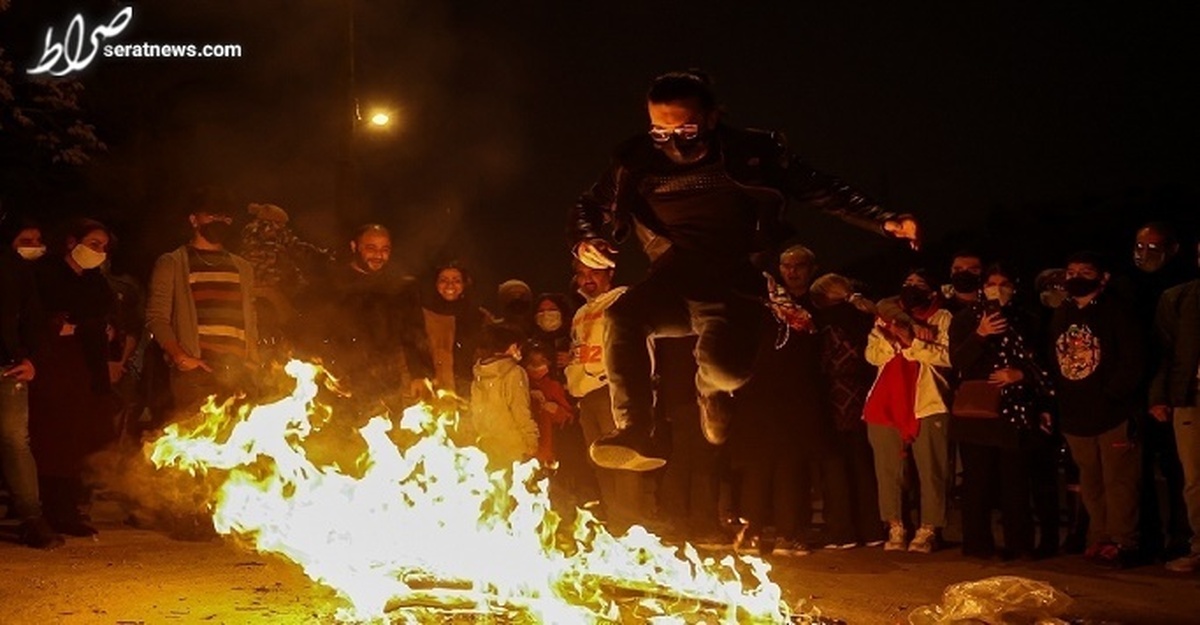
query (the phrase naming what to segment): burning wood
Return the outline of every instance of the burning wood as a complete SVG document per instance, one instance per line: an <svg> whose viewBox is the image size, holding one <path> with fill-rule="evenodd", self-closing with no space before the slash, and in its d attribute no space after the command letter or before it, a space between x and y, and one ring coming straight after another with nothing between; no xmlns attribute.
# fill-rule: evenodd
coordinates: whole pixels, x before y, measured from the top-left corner
<svg viewBox="0 0 1200 625"><path fill-rule="evenodd" d="M613 537L584 510L571 527L560 527L560 517L550 509L546 481L535 462L515 464L510 470L487 473L487 458L477 448L456 448L447 432L456 415L436 415L423 406L407 409L397 422L377 416L356 432L364 450L349 474L339 466L312 462L304 445L309 436L338 421L316 400L320 368L293 360L285 369L297 382L291 395L273 403L233 410L209 406L204 422L189 430L172 425L145 450L154 464L213 481L211 509L216 532L236 537L260 552L279 554L299 565L311 579L336 591L347 603L338 618L357 621L382 619L430 623L418 615L442 611L488 622L552 623L661 622L787 623L791 617L777 586L768 580L769 564L753 557L702 558L689 544L678 550L636 526L624 537Z"/></svg>

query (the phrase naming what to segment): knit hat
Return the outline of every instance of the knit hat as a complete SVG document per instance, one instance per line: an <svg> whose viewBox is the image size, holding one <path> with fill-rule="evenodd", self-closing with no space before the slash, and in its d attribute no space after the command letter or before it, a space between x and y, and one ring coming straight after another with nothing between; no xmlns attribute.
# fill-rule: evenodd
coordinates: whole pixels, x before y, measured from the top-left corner
<svg viewBox="0 0 1200 625"><path fill-rule="evenodd" d="M282 208L273 204L263 204L251 203L248 207L248 212L256 218L281 223L287 223L289 219L287 212Z"/></svg>
<svg viewBox="0 0 1200 625"><path fill-rule="evenodd" d="M514 279L510 279L500 284L498 288L498 298L501 305L504 305L512 301L519 299L532 300L532 291L528 284L520 280Z"/></svg>

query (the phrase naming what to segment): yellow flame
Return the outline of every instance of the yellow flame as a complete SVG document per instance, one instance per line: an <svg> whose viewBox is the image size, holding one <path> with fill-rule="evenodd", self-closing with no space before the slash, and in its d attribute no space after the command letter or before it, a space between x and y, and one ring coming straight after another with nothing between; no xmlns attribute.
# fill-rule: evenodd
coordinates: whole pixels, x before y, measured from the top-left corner
<svg viewBox="0 0 1200 625"><path fill-rule="evenodd" d="M277 554L297 563L310 578L335 590L349 604L337 614L343 620L369 621L412 606L450 605L485 610L504 605L544 624L622 622L623 610L633 609L637 619L658 623L685 622L679 613L704 611L724 623L784 623L790 618L778 586L768 580L769 564L752 557L702 558L692 546L670 547L638 525L617 539L585 511L579 511L571 534L559 531L559 515L550 509L547 483L535 461L514 464L511 470L487 472L487 457L476 447L455 447L447 432L457 414L434 415L427 406L414 406L404 412L394 433L392 420L376 416L356 432L366 447L352 473L310 461L304 445L307 437L333 421L329 407L317 403L319 366L293 360L284 369L296 382L295 391L277 402L231 411L228 406L206 405L203 422L189 430L174 424L146 448L153 465L205 476L216 488L211 510L216 531L245 540L260 552ZM414 442L398 447L391 434Z"/></svg>

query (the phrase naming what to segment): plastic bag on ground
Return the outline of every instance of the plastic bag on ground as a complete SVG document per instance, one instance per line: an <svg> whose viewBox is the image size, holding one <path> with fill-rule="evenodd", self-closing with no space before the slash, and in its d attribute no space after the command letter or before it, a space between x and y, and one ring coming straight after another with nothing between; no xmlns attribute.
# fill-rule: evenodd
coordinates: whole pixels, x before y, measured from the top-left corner
<svg viewBox="0 0 1200 625"><path fill-rule="evenodd" d="M941 605L918 607L909 616L909 625L951 625L967 623L985 623L991 625L1054 625L1067 623L1057 617L1063 614L1072 602L1071 598L1047 583L1016 576L998 576L975 581L957 583L945 588Z"/></svg>

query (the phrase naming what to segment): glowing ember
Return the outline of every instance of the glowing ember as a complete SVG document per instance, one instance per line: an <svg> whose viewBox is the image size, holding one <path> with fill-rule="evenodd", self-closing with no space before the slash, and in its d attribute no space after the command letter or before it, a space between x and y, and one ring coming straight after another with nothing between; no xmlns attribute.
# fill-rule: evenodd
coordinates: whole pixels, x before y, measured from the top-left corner
<svg viewBox="0 0 1200 625"><path fill-rule="evenodd" d="M210 504L217 532L241 538L259 551L281 555L297 563L310 578L333 589L350 604L337 613L342 620L417 619L423 608L521 614L521 622L578 623L645 621L662 622L784 623L790 619L778 586L768 580L769 565L754 557L702 558L689 544L677 550L637 526L616 539L583 510L568 533L559 528L559 516L549 508L546 481L533 461L488 474L485 454L474 447L457 448L447 434L457 415L434 415L426 405L405 410L396 433L389 418L375 417L357 431L365 450L351 469L311 462L305 441L332 422L332 410L317 402L319 366L292 360L284 370L297 381L293 393L274 403L231 411L211 404L204 409L203 422L189 430L173 424L145 450L155 465L204 476L216 493Z"/></svg>

